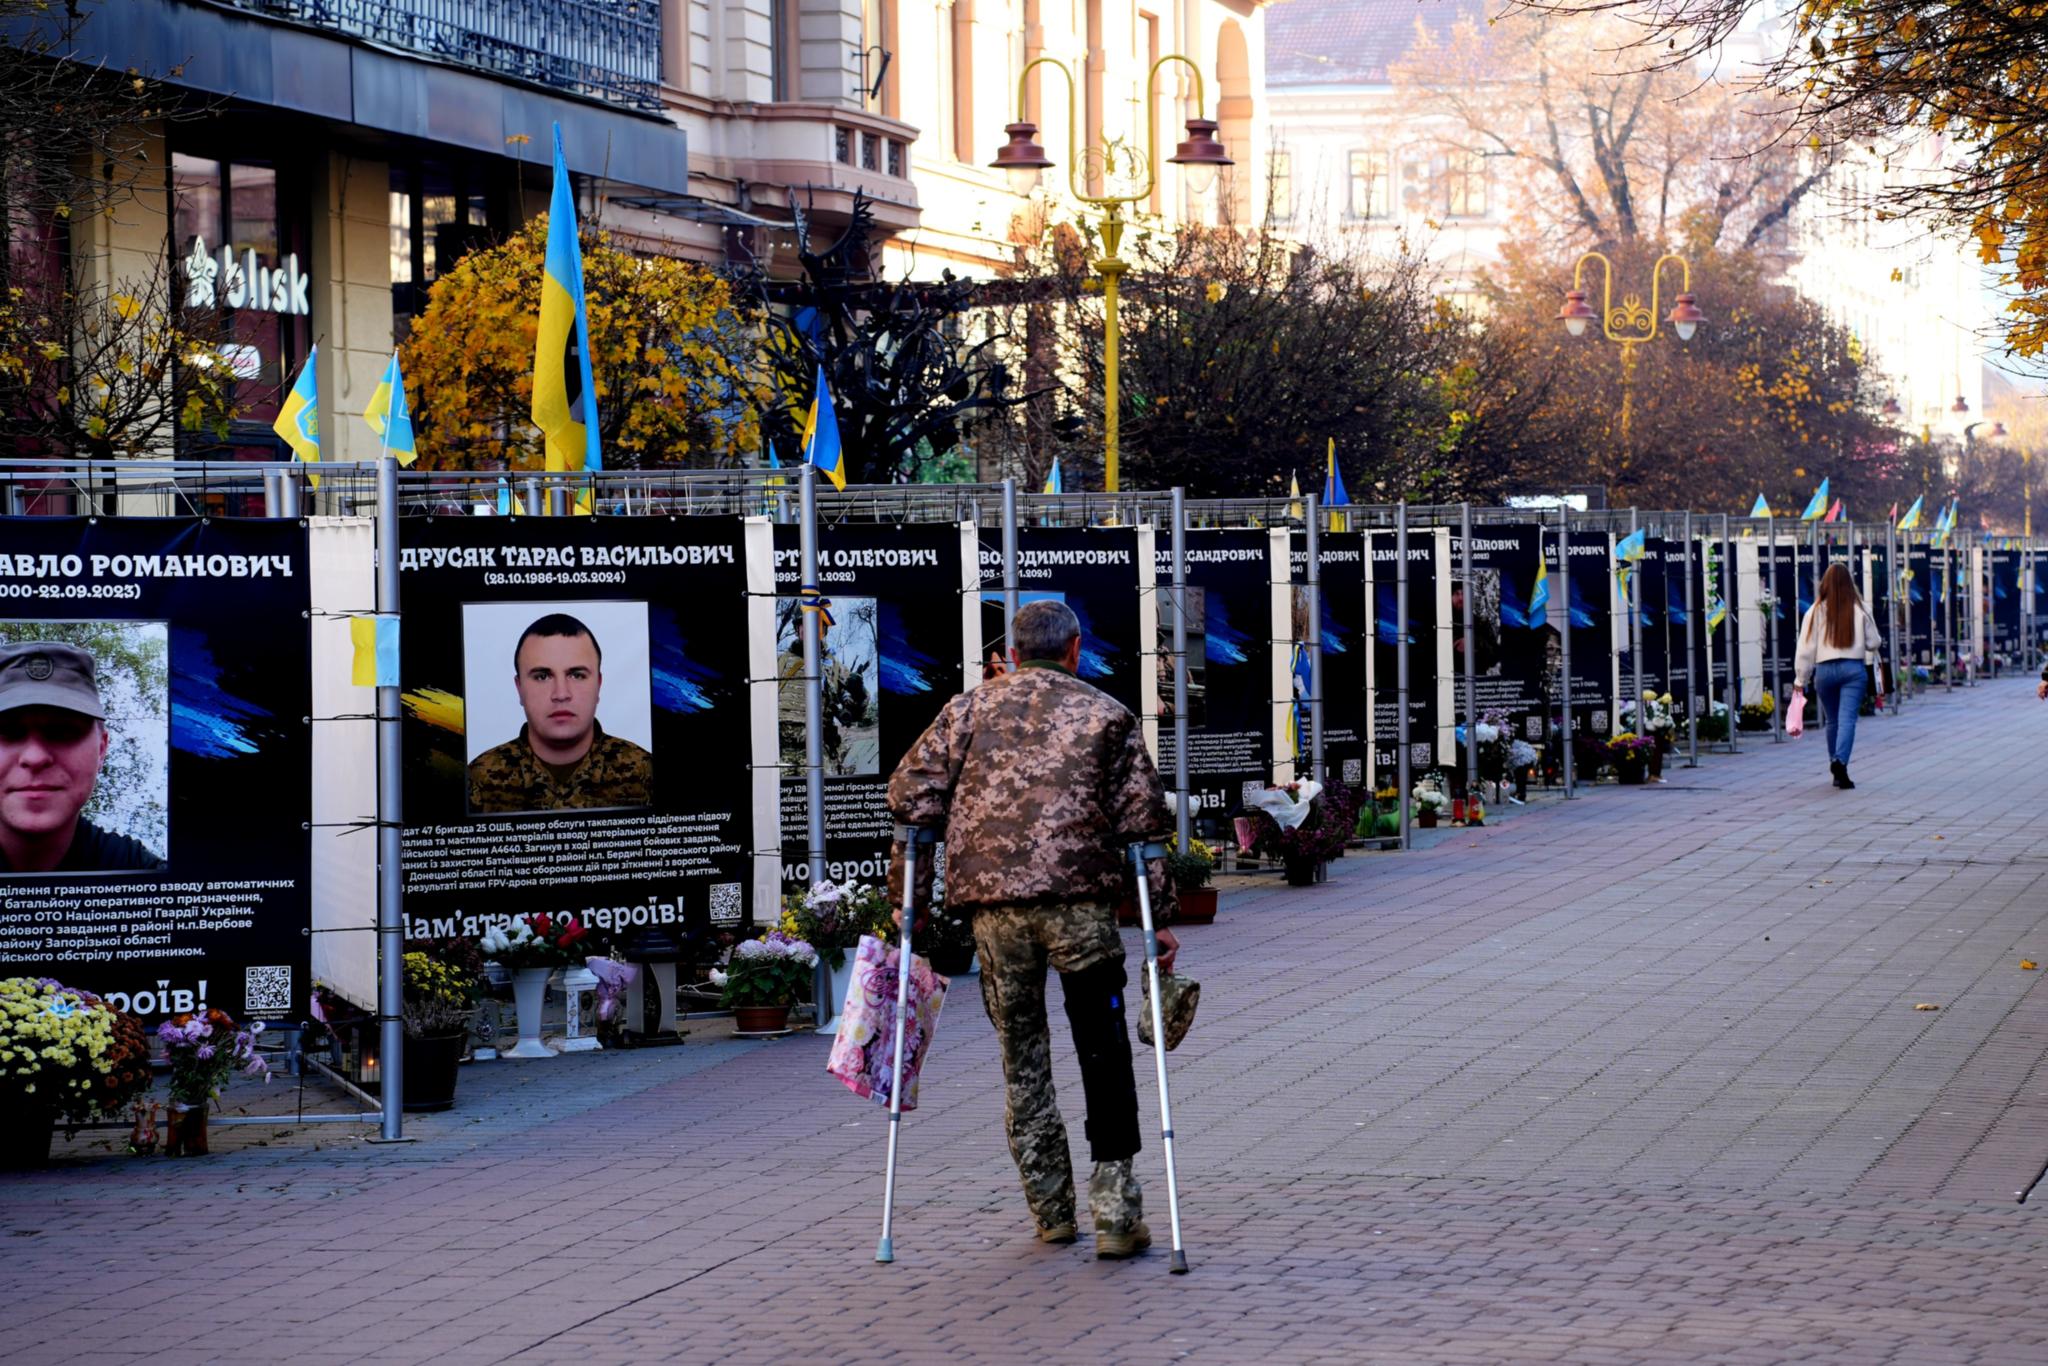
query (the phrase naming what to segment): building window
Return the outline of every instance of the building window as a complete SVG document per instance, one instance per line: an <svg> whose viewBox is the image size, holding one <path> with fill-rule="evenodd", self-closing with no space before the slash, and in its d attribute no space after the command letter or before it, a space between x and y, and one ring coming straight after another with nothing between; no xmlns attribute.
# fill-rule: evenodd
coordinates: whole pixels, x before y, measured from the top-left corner
<svg viewBox="0 0 2048 1366"><path fill-rule="evenodd" d="M278 444L268 429L278 412L283 389L311 347L309 222L305 213L288 211L306 201L302 184L281 192L279 171L267 162L225 160L179 152L172 156L171 178L176 252L176 297L187 310L220 310L226 321L224 347L239 385L236 400L243 411L229 440L255 458L273 456Z"/></svg>
<svg viewBox="0 0 2048 1366"><path fill-rule="evenodd" d="M1276 151L1270 154L1268 179L1270 196L1270 215L1276 222L1290 222L1294 215L1291 152Z"/></svg>
<svg viewBox="0 0 2048 1366"><path fill-rule="evenodd" d="M419 161L392 165L389 184L390 260L394 340L405 340L413 319L425 310L429 287L470 251L502 238L508 226L501 206L510 195L510 183L496 176L487 182L482 166L473 162Z"/></svg>
<svg viewBox="0 0 2048 1366"><path fill-rule="evenodd" d="M878 171L880 167L880 138L872 132L863 132L861 136L861 168L870 171Z"/></svg>
<svg viewBox="0 0 2048 1366"><path fill-rule="evenodd" d="M835 160L842 164L851 165L853 161L852 144L852 131L844 127L835 127L834 133L835 141Z"/></svg>
<svg viewBox="0 0 2048 1366"><path fill-rule="evenodd" d="M1389 154L1381 152L1355 151L1349 155L1349 216L1358 219L1385 219L1391 216L1391 159Z"/></svg>
<svg viewBox="0 0 2048 1366"><path fill-rule="evenodd" d="M1489 211L1487 158L1477 151L1457 151L1449 156L1446 168L1446 213L1453 217L1486 217Z"/></svg>
<svg viewBox="0 0 2048 1366"><path fill-rule="evenodd" d="M888 175L902 179L905 175L905 145L900 141L891 139L887 144L888 156Z"/></svg>

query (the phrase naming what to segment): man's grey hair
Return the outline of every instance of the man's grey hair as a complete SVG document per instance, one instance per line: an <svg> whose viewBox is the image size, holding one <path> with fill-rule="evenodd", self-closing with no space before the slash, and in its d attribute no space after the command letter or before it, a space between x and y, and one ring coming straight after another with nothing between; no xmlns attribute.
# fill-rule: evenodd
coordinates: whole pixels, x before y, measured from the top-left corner
<svg viewBox="0 0 2048 1366"><path fill-rule="evenodd" d="M1059 660L1080 633L1080 624L1074 612L1061 601L1041 600L1024 605L1017 613L1013 621L1012 641L1018 660Z"/></svg>

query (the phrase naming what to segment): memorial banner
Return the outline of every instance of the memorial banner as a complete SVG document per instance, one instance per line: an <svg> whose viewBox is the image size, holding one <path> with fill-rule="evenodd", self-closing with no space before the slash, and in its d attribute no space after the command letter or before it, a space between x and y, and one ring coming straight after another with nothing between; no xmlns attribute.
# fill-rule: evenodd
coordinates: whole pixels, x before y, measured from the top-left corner
<svg viewBox="0 0 2048 1366"><path fill-rule="evenodd" d="M1614 536L1609 532L1577 530L1569 533L1570 581L1567 607L1571 632L1571 695L1574 734L1612 735L1621 686L1619 642L1616 627L1626 622L1617 602L1618 581L1614 571ZM1554 603L1562 581L1554 545L1546 549L1553 596L1553 625L1559 620Z"/></svg>
<svg viewBox="0 0 2048 1366"><path fill-rule="evenodd" d="M1766 687L1777 687L1782 692L1789 690L1795 663L1797 626L1803 617L1808 569L1805 563L1805 548L1796 541L1780 537L1774 546L1763 546L1760 557L1770 565L1765 574L1769 631L1765 638L1764 675Z"/></svg>
<svg viewBox="0 0 2048 1366"><path fill-rule="evenodd" d="M797 526L775 526L776 584L774 652L782 784L782 889L800 893L818 880L886 883L894 825L885 801L888 778L903 755L952 697L981 681L983 656L976 533L971 523L835 524L819 528L819 586L828 600L822 662L822 739L826 867L815 872L808 866L805 764L805 674L800 632L800 546Z"/></svg>
<svg viewBox="0 0 2048 1366"><path fill-rule="evenodd" d="M1662 661L1662 690L1673 698L1673 716L1681 721L1688 713L1696 689L1697 672L1704 663L1702 655L1688 653L1688 641L1697 646L1687 599L1692 549L1682 538L1658 541L1664 588L1658 631Z"/></svg>
<svg viewBox="0 0 2048 1366"><path fill-rule="evenodd" d="M1453 653L1459 679L1453 690L1459 724L1470 722L1464 710L1466 672L1473 674L1475 707L1482 714L1496 709L1508 712L1511 734L1537 744L1543 743L1547 699L1556 665L1557 620L1563 618L1563 604L1542 606L1542 621L1532 620L1532 602L1537 598L1544 532L1537 524L1475 526L1471 540L1471 583L1452 585ZM1465 659L1464 617L1467 604L1473 609L1473 658ZM1464 537L1451 533L1451 563L1464 566ZM1556 583L1546 577L1541 592L1549 595Z"/></svg>
<svg viewBox="0 0 2048 1366"><path fill-rule="evenodd" d="M1634 563L1632 574L1636 581L1633 591L1638 630L1620 636L1622 701L1632 700L1635 689L1634 644L1639 637L1643 648L1642 690L1661 696L1667 689L1670 655L1669 642L1665 639L1667 582L1666 557L1670 545L1661 537L1645 535L1643 557ZM1617 591L1622 621L1627 622L1629 607L1618 580Z"/></svg>
<svg viewBox="0 0 2048 1366"><path fill-rule="evenodd" d="M1160 719L1170 723L1172 684L1170 652L1155 651L1158 605L1154 593L1154 533L1151 527L1018 528L1018 605L1043 600L1063 601L1076 615L1082 631L1080 676L1147 721L1147 743L1154 743ZM979 545L979 626L983 667L1008 667L1008 643L1005 639L1001 531L983 528Z"/></svg>
<svg viewBox="0 0 2048 1366"><path fill-rule="evenodd" d="M598 929L653 938L674 946L775 914L775 794L771 690L749 682L772 677L772 554L767 523L727 518L449 518L409 519L402 523L400 683L404 710L404 912L410 937L468 936L527 912L572 913Z"/></svg>
<svg viewBox="0 0 2048 1366"><path fill-rule="evenodd" d="M1905 546L1902 558L1904 563L1900 585L1903 613L1908 629L1909 663L1927 665L1934 661L1934 605L1940 559L1926 544Z"/></svg>
<svg viewBox="0 0 2048 1366"><path fill-rule="evenodd" d="M2021 646L2022 584L2022 552L2015 549L1993 549L1988 552L1989 568L1989 592L1991 600L1991 649L2016 656Z"/></svg>
<svg viewBox="0 0 2048 1366"><path fill-rule="evenodd" d="M303 1019L307 1003L311 776L307 530L295 520L8 518L0 564L0 975L48 976L97 993L154 1024L175 1013L212 1005L240 1019Z"/></svg>
<svg viewBox="0 0 2048 1366"><path fill-rule="evenodd" d="M1363 533L1325 531L1318 538L1321 649L1323 657L1324 766L1329 777L1355 788L1365 782L1368 721L1367 655L1368 633ZM1307 776L1313 732L1307 700L1312 696L1307 644L1306 532L1294 531L1290 547L1291 578L1295 591L1291 680L1296 699L1297 774Z"/></svg>
<svg viewBox="0 0 2048 1366"><path fill-rule="evenodd" d="M1455 763L1455 665L1452 599L1451 533L1448 528L1422 527L1409 531L1406 577L1406 636L1399 633L1400 573L1396 533L1389 531L1366 532L1368 599L1373 640L1368 677L1372 697L1369 736L1377 784L1390 782L1398 772L1400 723L1399 664L1404 649L1408 660L1409 761L1412 774Z"/></svg>
<svg viewBox="0 0 2048 1366"><path fill-rule="evenodd" d="M1292 781L1294 770L1286 731L1292 706L1291 663L1291 590L1284 563L1288 533L1283 530L1233 528L1189 531L1186 536L1188 720L1191 803L1196 813L1214 817L1241 812L1247 799L1269 783ZM1155 541L1155 582L1170 583L1172 556L1170 539ZM1161 649L1170 649L1173 609L1169 594L1159 594Z"/></svg>

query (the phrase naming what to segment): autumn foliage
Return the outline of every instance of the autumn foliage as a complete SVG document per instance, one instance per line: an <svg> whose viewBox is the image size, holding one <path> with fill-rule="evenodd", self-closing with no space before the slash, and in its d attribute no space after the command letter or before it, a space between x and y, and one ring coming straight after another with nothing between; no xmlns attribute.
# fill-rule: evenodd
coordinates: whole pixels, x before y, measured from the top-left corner
<svg viewBox="0 0 2048 1366"><path fill-rule="evenodd" d="M700 467L727 463L758 442L756 407L745 372L756 337L735 310L724 281L700 264L673 258L641 258L611 246L605 233L585 229L582 246L592 355L605 465L609 468ZM433 284L425 310L400 350L423 468L538 469L544 465L544 442L530 415L547 221L544 215L498 246L473 252Z"/></svg>

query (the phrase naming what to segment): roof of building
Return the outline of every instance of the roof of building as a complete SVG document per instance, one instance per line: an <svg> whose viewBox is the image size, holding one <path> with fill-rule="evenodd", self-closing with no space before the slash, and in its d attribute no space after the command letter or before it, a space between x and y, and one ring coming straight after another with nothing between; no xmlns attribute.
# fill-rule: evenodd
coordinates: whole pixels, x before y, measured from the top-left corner
<svg viewBox="0 0 2048 1366"><path fill-rule="evenodd" d="M1268 88L1389 83L1389 67L1402 59L1416 43L1420 27L1441 37L1462 18L1484 25L1489 0L1275 0L1265 16L1266 81Z"/></svg>

